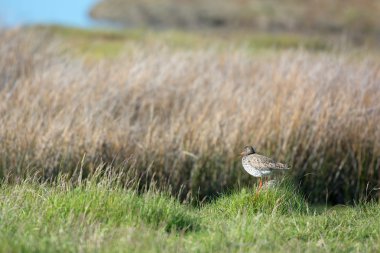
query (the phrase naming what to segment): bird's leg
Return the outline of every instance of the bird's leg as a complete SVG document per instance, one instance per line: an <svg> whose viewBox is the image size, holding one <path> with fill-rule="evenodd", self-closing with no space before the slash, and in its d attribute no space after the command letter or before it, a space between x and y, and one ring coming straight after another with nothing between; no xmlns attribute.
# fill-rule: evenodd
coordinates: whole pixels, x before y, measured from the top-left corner
<svg viewBox="0 0 380 253"><path fill-rule="evenodd" d="M259 185L255 195L256 198L258 196L261 190L262 186L262 178L260 177Z"/></svg>
<svg viewBox="0 0 380 253"><path fill-rule="evenodd" d="M270 176L269 176L267 177L266 178L266 179L264 183L266 183L264 185L268 186L268 184L271 180L270 181Z"/></svg>

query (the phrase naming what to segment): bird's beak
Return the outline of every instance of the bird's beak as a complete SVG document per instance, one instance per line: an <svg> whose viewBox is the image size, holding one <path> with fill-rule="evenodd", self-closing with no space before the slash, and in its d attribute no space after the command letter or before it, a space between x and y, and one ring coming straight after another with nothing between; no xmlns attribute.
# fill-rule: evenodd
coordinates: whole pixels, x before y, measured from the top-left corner
<svg viewBox="0 0 380 253"><path fill-rule="evenodd" d="M244 156L244 152L242 152L241 151L240 156Z"/></svg>

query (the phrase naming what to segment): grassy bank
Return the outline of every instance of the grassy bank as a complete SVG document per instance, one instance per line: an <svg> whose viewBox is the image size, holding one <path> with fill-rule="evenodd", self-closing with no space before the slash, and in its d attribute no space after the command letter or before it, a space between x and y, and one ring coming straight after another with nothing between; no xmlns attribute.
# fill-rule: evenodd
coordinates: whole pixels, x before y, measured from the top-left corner
<svg viewBox="0 0 380 253"><path fill-rule="evenodd" d="M53 185L41 184L28 180L15 185L1 184L0 189L0 252L172 252L217 252L221 251L238 252L244 251L253 252L259 251L270 252L276 251L287 252L375 252L379 251L380 229L380 209L378 204L369 204L352 207L319 208L318 210L308 207L299 193L289 184L281 185L277 188L265 189L256 197L254 188L239 189L212 202L195 207L183 204L169 195L150 190L143 194L138 194L132 190L127 190L117 185L117 181L104 177L98 180L83 181L76 187L64 181L59 181Z"/></svg>
<svg viewBox="0 0 380 253"><path fill-rule="evenodd" d="M30 175L50 180L60 173L75 178L78 166L84 167L84 176L92 174L99 164L112 164L120 170L136 175L148 183L153 177L162 188L169 185L174 196L181 190L183 196L209 197L221 191L243 185L251 185L253 180L242 171L239 154L243 145L254 144L259 152L289 164L295 181L300 183L307 197L313 201L340 203L376 196L379 179L379 138L378 123L380 119L379 102L379 62L368 55L354 60L342 53L330 52L311 52L303 49L273 51L277 54L256 55L247 53L246 48L233 46L216 50L208 47L177 50L162 44L135 44L128 52L110 60L104 59L86 63L80 58L56 52L61 48L62 40L49 43L32 35L9 32L2 35L0 70L0 153L0 175L15 180Z"/></svg>

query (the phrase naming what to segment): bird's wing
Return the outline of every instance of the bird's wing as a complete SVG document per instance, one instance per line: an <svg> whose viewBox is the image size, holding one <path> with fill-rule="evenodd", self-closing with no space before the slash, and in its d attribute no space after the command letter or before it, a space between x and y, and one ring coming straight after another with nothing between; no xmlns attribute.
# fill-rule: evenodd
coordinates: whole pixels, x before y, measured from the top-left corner
<svg viewBox="0 0 380 253"><path fill-rule="evenodd" d="M279 170L288 169L288 168L285 164L279 163L272 159L268 157L256 154L252 154L254 155L250 155L249 160L250 165L260 170Z"/></svg>

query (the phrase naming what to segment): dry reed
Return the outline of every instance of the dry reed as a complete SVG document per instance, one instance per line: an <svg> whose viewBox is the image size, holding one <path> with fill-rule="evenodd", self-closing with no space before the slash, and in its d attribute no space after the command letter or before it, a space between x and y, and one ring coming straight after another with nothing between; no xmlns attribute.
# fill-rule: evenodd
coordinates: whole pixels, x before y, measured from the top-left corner
<svg viewBox="0 0 380 253"><path fill-rule="evenodd" d="M370 190L380 184L379 168L380 164L380 65L369 60L353 61L341 56L309 53L301 50L280 52L276 57L254 57L239 49L223 52L208 50L176 52L163 48L142 48L117 60L86 64L80 60L52 53L54 49L32 45L29 37L3 32L0 45L0 176L18 178L34 172L48 179L60 173L72 175L79 164L88 175L99 163L112 163L125 170L133 170L141 176L154 177L158 184L171 186L173 192L203 196L210 196L241 184L248 184L254 180L242 171L238 154L244 145L254 144L259 152L290 164L294 176L312 201L322 201L326 198L333 202L345 202L375 193Z"/></svg>

